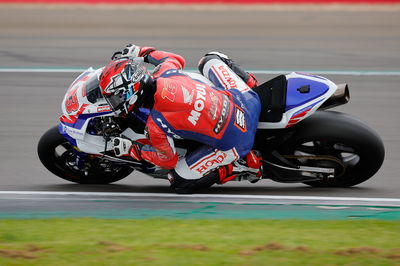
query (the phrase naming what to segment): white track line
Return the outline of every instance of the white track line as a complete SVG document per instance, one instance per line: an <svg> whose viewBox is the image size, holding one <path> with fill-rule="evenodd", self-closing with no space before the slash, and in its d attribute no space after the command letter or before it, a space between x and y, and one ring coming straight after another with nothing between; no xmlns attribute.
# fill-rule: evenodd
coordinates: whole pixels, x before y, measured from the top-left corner
<svg viewBox="0 0 400 266"><path fill-rule="evenodd" d="M82 192L36 191L0 191L0 195L44 195L53 196L51 195L62 196L72 195L79 196L100 196L123 197L140 197L163 198L202 198L209 199L213 198L226 199L254 199L277 200L305 200L320 201L357 202L391 202L400 204L400 198L373 198L351 197L331 197L309 196L289 196L281 195L283 196L263 195L249 195L217 194L187 194L189 195L162 193L141 193L119 192Z"/></svg>
<svg viewBox="0 0 400 266"><path fill-rule="evenodd" d="M364 70L366 71L356 70L319 70L295 70L285 69L279 70L257 69L249 70L249 72L256 74L283 74L292 72L296 71L297 72L311 73L319 75L337 75L360 76L400 76L400 71L372 71ZM87 69L84 68L47 68L16 68L0 67L0 73L80 73ZM187 71L193 72L197 72L197 69L192 68L188 68Z"/></svg>
<svg viewBox="0 0 400 266"><path fill-rule="evenodd" d="M0 72L7 73L80 73L86 70L86 68L0 68Z"/></svg>
<svg viewBox="0 0 400 266"><path fill-rule="evenodd" d="M347 71L331 70L249 70L249 72L256 74L283 74L293 72L307 73L311 73L319 75L338 75L359 76L400 76L400 71L355 71L351 70Z"/></svg>

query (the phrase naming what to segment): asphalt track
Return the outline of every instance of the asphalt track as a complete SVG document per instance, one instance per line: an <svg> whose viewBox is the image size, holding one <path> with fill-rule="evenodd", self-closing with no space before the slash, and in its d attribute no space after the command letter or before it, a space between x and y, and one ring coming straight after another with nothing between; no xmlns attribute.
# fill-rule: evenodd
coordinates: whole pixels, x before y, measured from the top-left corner
<svg viewBox="0 0 400 266"><path fill-rule="evenodd" d="M39 71L42 69L54 69L99 67L105 64L114 51L129 43L153 46L183 55L187 60L187 67L195 68L198 60L206 51L220 50L230 55L239 63L248 69L271 70L329 71L343 71L344 75L324 75L337 83L348 82L351 90L351 103L337 109L357 116L365 121L381 135L386 147L386 158L382 169L370 180L354 188L339 188L327 189L313 188L300 184L279 184L266 180L253 185L248 183L231 183L211 188L207 193L213 194L250 195L267 195L400 198L400 165L399 87L400 55L400 11L398 7L319 8L314 6L300 7L209 8L197 7L127 7L123 9L116 7L42 7L0 6L0 191L67 191L169 193L168 183L135 173L120 182L110 185L80 185L68 183L51 174L40 163L36 154L36 145L42 133L56 124L60 111L60 104L67 87L78 73L65 72L57 73ZM259 74L259 79L264 81L275 76ZM20 68L29 68L33 71L20 72ZM351 70L366 75L352 75ZM369 71L379 71L374 75L368 75ZM18 68L9 72L3 72L11 68Z"/></svg>

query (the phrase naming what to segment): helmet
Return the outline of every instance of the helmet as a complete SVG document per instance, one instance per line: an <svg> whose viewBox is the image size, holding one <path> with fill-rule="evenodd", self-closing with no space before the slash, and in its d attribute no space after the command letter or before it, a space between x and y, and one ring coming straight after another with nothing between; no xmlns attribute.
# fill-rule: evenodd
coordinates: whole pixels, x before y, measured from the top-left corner
<svg viewBox="0 0 400 266"><path fill-rule="evenodd" d="M105 66L101 75L99 84L102 94L115 113L120 116L126 115L135 107L140 107L144 102L146 94L146 88L150 81L150 77L146 69L142 58L124 58L122 59L114 60L110 62Z"/></svg>

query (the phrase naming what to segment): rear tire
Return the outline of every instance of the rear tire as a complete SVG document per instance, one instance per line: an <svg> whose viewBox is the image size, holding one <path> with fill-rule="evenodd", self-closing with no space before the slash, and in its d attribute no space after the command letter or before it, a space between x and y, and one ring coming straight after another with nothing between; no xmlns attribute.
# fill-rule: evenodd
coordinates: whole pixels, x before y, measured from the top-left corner
<svg viewBox="0 0 400 266"><path fill-rule="evenodd" d="M320 111L296 126L296 131L292 138L282 145L278 150L282 155L327 156L334 157L339 160L344 167L335 173L335 177L331 178L326 178L317 181L305 182L305 184L316 187L350 187L361 183L372 177L380 168L383 162L385 153L382 141L378 134L371 128L359 120L347 114L336 112L326 112ZM294 159L293 163L300 165L316 166L323 167L329 167L329 161L322 162L318 165L308 160Z"/></svg>
<svg viewBox="0 0 400 266"><path fill-rule="evenodd" d="M127 166L120 165L102 169L98 167L89 168L86 175L84 172L74 168L68 164L68 160L74 154L72 145L59 133L57 126L50 129L40 138L37 149L39 158L43 165L51 172L61 178L69 181L81 184L109 184L121 180L130 174L134 170ZM95 158L88 160L96 160ZM61 152L58 151L60 148Z"/></svg>

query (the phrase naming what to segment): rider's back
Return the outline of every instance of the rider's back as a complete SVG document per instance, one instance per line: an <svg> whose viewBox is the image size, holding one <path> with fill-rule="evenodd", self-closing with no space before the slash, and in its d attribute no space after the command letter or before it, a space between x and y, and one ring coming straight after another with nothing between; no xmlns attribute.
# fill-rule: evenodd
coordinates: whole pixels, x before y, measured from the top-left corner
<svg viewBox="0 0 400 266"><path fill-rule="evenodd" d="M157 79L157 88L154 97L155 102L152 112L153 120L162 128L168 127L173 133L183 138L192 139L213 146L224 136L229 120L232 116L234 103L229 92L215 89L208 85L193 79L181 72L175 70L170 72L167 72Z"/></svg>

